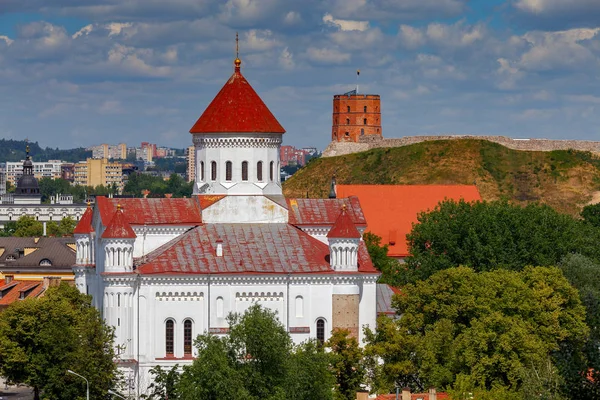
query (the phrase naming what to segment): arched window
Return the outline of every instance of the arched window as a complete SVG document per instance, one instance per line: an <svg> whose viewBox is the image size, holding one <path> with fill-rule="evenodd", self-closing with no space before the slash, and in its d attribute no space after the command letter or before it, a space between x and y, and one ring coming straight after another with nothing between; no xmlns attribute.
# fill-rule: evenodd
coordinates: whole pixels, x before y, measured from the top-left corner
<svg viewBox="0 0 600 400"><path fill-rule="evenodd" d="M52 262L48 259L42 259L39 263L40 266L52 266Z"/></svg>
<svg viewBox="0 0 600 400"><path fill-rule="evenodd" d="M184 323L184 355L191 355L192 353L192 321L190 320L185 320Z"/></svg>
<svg viewBox="0 0 600 400"><path fill-rule="evenodd" d="M363 110L366 114L367 110L367 106L364 106L363 109Z"/></svg>
<svg viewBox="0 0 600 400"><path fill-rule="evenodd" d="M301 296L297 296L295 300L295 309L296 317L298 318L302 318L303 316L303 297Z"/></svg>
<svg viewBox="0 0 600 400"><path fill-rule="evenodd" d="M257 179L258 181L262 181L263 179L263 163L264 162L261 161L257 162Z"/></svg>
<svg viewBox="0 0 600 400"><path fill-rule="evenodd" d="M231 161L227 161L226 164L226 181L231 181L232 179L232 163Z"/></svg>
<svg viewBox="0 0 600 400"><path fill-rule="evenodd" d="M347 106L347 112L350 112L350 106Z"/></svg>
<svg viewBox="0 0 600 400"><path fill-rule="evenodd" d="M367 120L365 117L363 120L363 124L366 125L367 125Z"/></svg>
<svg viewBox="0 0 600 400"><path fill-rule="evenodd" d="M348 117L346 120L346 124L349 125L350 124L350 120Z"/></svg>
<svg viewBox="0 0 600 400"><path fill-rule="evenodd" d="M248 179L248 163L247 161L243 161L242 164L242 181L247 181Z"/></svg>
<svg viewBox="0 0 600 400"><path fill-rule="evenodd" d="M173 355L174 353L174 321L172 320L167 320L165 326L165 346L166 354L169 355Z"/></svg>
<svg viewBox="0 0 600 400"><path fill-rule="evenodd" d="M216 302L216 313L218 318L224 318L224 301L222 297L217 297Z"/></svg>
<svg viewBox="0 0 600 400"><path fill-rule="evenodd" d="M212 161L211 164L211 179L212 181L216 181L217 177L217 163L214 161Z"/></svg>
<svg viewBox="0 0 600 400"><path fill-rule="evenodd" d="M204 163L202 160L200 163L200 175L201 181L204 181L205 179L205 174Z"/></svg>
<svg viewBox="0 0 600 400"><path fill-rule="evenodd" d="M325 339L325 323L324 319L318 319L316 323L316 336L318 341L322 344L324 343Z"/></svg>
<svg viewBox="0 0 600 400"><path fill-rule="evenodd" d="M361 136L365 135L364 134L364 130L365 129L361 128Z"/></svg>
<svg viewBox="0 0 600 400"><path fill-rule="evenodd" d="M270 163L270 181L273 181L274 179L274 163L272 160Z"/></svg>

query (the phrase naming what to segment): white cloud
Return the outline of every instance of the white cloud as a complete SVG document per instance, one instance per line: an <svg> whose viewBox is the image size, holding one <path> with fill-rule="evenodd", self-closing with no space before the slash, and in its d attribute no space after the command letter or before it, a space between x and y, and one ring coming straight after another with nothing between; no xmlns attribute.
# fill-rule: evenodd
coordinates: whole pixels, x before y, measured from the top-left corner
<svg viewBox="0 0 600 400"><path fill-rule="evenodd" d="M518 0L514 2L514 6L521 11L537 15L549 13L555 13L569 11L576 9L591 11L600 11L600 3L596 0Z"/></svg>
<svg viewBox="0 0 600 400"><path fill-rule="evenodd" d="M346 20L340 19L334 19L331 14L328 13L323 16L322 21L328 25L333 26L342 31L366 31L369 27L369 21Z"/></svg>
<svg viewBox="0 0 600 400"><path fill-rule="evenodd" d="M14 41L7 36L3 35L0 35L0 40L4 41L7 45L11 45Z"/></svg>
<svg viewBox="0 0 600 400"><path fill-rule="evenodd" d="M329 48L321 48L309 47L306 52L309 59L314 62L318 63L327 64L342 64L348 62L350 59L350 53L343 53L338 50Z"/></svg>
<svg viewBox="0 0 600 400"><path fill-rule="evenodd" d="M413 49L423 46L426 42L425 36L421 30L408 25L401 25L398 34L401 39L402 43L408 48Z"/></svg>

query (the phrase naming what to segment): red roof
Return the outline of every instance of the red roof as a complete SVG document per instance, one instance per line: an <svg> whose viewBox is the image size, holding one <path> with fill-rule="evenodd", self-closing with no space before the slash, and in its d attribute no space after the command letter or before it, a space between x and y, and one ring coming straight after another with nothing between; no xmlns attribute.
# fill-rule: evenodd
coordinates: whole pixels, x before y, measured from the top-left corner
<svg viewBox="0 0 600 400"><path fill-rule="evenodd" d="M121 208L118 204L117 209L112 219L106 228L101 237L104 238L125 238L132 239L137 237L137 236L127 221L123 212Z"/></svg>
<svg viewBox="0 0 600 400"><path fill-rule="evenodd" d="M346 211L346 207L343 206L338 218L333 226L329 231L327 235L328 238L352 238L357 239L361 237L361 236L352 220Z"/></svg>
<svg viewBox="0 0 600 400"><path fill-rule="evenodd" d="M0 307L4 307L9 305L20 298L21 292L25 293L26 298L38 297L44 290L43 283L41 280L14 280L8 284L0 284L0 291L2 295L0 299Z"/></svg>
<svg viewBox="0 0 600 400"><path fill-rule="evenodd" d="M429 393L411 393L411 400L430 400ZM383 394L377 396L375 400L396 400L396 394ZM436 392L436 400L446 400L450 398L448 393L442 392ZM399 396L400 400L403 397Z"/></svg>
<svg viewBox="0 0 600 400"><path fill-rule="evenodd" d="M198 225L202 222L200 205L197 199L193 198L126 198L115 198L97 197L96 202L103 225L107 225L111 220L117 208L117 204L121 204L127 222L132 225L169 225L173 224L178 225Z"/></svg>
<svg viewBox="0 0 600 400"><path fill-rule="evenodd" d="M284 129L241 73L237 65L234 73L219 92L190 130L190 133L284 133Z"/></svg>
<svg viewBox="0 0 600 400"><path fill-rule="evenodd" d="M382 245L388 244L388 255L394 257L404 257L409 255L406 236L412 229L412 225L417 222L417 215L424 211L433 210L438 203L446 199L473 201L480 201L481 197L476 186L468 185L337 185L336 190L338 198L357 196L367 221L367 230L382 238Z"/></svg>
<svg viewBox="0 0 600 400"><path fill-rule="evenodd" d="M140 265L136 270L143 274L228 274L251 273L261 274L265 273L286 274L334 273L328 260L329 251L328 246L290 224L211 224L201 225L157 249L141 259L135 261ZM359 248L359 273L377 273L370 259L365 245L362 241ZM216 247L218 239L222 240L223 256L216 256Z"/></svg>
<svg viewBox="0 0 600 400"><path fill-rule="evenodd" d="M93 210L88 203L88 206L74 230L73 233L76 234L88 234L94 231L92 224Z"/></svg>
<svg viewBox="0 0 600 400"><path fill-rule="evenodd" d="M346 205L348 214L355 225L366 226L367 222L361 208L358 197L353 196L346 199L308 199L304 198L294 199L287 199L289 215L289 223L298 226L312 225L323 226L332 226L338 218L342 206Z"/></svg>

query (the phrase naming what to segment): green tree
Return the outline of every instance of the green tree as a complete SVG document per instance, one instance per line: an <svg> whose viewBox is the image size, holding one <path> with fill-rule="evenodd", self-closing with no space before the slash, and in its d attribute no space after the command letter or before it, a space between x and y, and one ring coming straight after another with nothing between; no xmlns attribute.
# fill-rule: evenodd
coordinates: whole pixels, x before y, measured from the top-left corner
<svg viewBox="0 0 600 400"><path fill-rule="evenodd" d="M76 228L77 222L71 217L65 217L58 223L54 221L49 221L47 224L47 234L50 236L59 236L57 237L66 236L72 236L75 226Z"/></svg>
<svg viewBox="0 0 600 400"><path fill-rule="evenodd" d="M153 377L153 381L148 388L151 394L143 395L141 397L142 399L153 400L161 400L165 399L172 400L178 400L179 397L177 389L180 379L180 375L178 371L179 366L178 364L169 369L164 369L160 366L153 367L150 371Z"/></svg>
<svg viewBox="0 0 600 400"><path fill-rule="evenodd" d="M290 337L273 312L254 304L242 315L231 313L228 317L230 331L228 336L220 338L210 334L200 335L195 343L198 351L197 357L190 366L185 366L177 390L180 400L240 398L251 400L304 400L331 399L333 378L328 368L328 357L321 347L314 342L309 342L294 348Z"/></svg>
<svg viewBox="0 0 600 400"><path fill-rule="evenodd" d="M596 227L600 227L600 203L596 204L588 205L583 208L580 214L584 221Z"/></svg>
<svg viewBox="0 0 600 400"><path fill-rule="evenodd" d="M16 222L16 228L14 232L14 236L19 237L27 237L42 236L43 232L43 224L35 219L37 218L31 216L23 215Z"/></svg>
<svg viewBox="0 0 600 400"><path fill-rule="evenodd" d="M392 284L395 283L395 277L398 273L398 269L400 265L398 261L388 256L388 245L381 245L381 237L378 236L370 232L365 232L363 235L363 239L367 247L368 252L375 267L383 273L380 279L380 283L388 283Z"/></svg>
<svg viewBox="0 0 600 400"><path fill-rule="evenodd" d="M589 330L585 323L585 312L576 289L572 287L559 269L552 267L527 267L520 271L497 270L479 273L470 268L458 267L437 272L428 279L403 287L403 295L394 297L394 307L402 317L397 322L382 317L375 333L367 330L368 354L372 357L380 357L385 362L373 375L376 389L386 391L401 383L420 390L429 386L444 387L451 385L459 374L467 375L478 388L490 390L496 387L519 389L527 369L534 365L539 365L566 343L575 348L584 341Z"/></svg>
<svg viewBox="0 0 600 400"><path fill-rule="evenodd" d="M0 374L10 382L17 384L25 384L33 388L35 400L42 398L71 400L85 398L85 384L81 379L66 373L67 369L73 370L84 376L93 383L90 387L90 397L97 399L107 399L107 390L116 384L117 374L113 344L113 331L104 322L98 311L91 306L91 297L82 294L75 288L64 283L57 287L48 289L44 297L28 299L16 302L3 311L0 321Z"/></svg>
<svg viewBox="0 0 600 400"><path fill-rule="evenodd" d="M335 395L335 400L352 400L356 398L357 391L361 390L361 386L364 382L365 375L365 371L363 363L363 352L355 337L350 336L350 332L346 329L336 329L329 340L325 345L331 349L331 363L332 369L336 378Z"/></svg>
<svg viewBox="0 0 600 400"><path fill-rule="evenodd" d="M9 221L4 224L4 228L0 231L0 237L7 237L14 236L14 234L17 228L17 226L15 221Z"/></svg>
<svg viewBox="0 0 600 400"><path fill-rule="evenodd" d="M499 268L519 270L528 265L549 266L557 265L564 256L571 253L578 253L600 260L600 230L566 215L560 214L548 206L533 204L523 207L505 202L484 202L468 203L463 201L457 202L449 200L441 203L433 211L419 214L418 222L408 236L411 256L407 258L406 269L398 269L399 273L395 276L396 284L424 279L440 270L461 265L470 267L478 271L487 271Z"/></svg>

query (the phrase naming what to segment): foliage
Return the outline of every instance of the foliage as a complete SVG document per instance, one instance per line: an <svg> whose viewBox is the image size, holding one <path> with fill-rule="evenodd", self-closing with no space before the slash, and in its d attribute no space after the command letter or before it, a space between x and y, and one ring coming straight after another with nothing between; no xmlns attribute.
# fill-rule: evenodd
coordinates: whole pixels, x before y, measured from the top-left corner
<svg viewBox="0 0 600 400"><path fill-rule="evenodd" d="M17 220L16 225L16 229L13 236L20 237L25 237L42 236L43 232L43 226L41 222L37 221L35 217L31 216L23 215Z"/></svg>
<svg viewBox="0 0 600 400"><path fill-rule="evenodd" d="M459 267L437 272L428 279L403 287L403 295L394 297L394 307L403 317L396 321L382 317L375 332L367 331L367 355L372 358L381 357L384 365L376 366L372 376L375 390L388 391L397 386L408 386L421 391L428 386L445 387L451 385L459 374L467 375L475 387L490 390L496 387L519 388L523 381L526 369L533 365L539 365L564 344L571 344L575 347L584 341L588 331L585 321L585 312L577 293L557 267L526 267L521 272L504 270L477 273L471 268Z"/></svg>
<svg viewBox="0 0 600 400"><path fill-rule="evenodd" d="M326 198L329 192L330 177L335 174L339 184L449 184L476 185L483 199L488 200L504 199L521 204L537 201L547 204L562 212L574 215L580 213L580 205L588 202L594 192L600 190L600 159L586 152L570 151L556 151L550 152L513 150L485 140L465 139L430 141L392 148L377 148L362 152L313 160L283 183L285 197L305 197L307 192L312 197Z"/></svg>
<svg viewBox="0 0 600 400"><path fill-rule="evenodd" d="M61 160L69 162L77 162L92 157L92 152L88 151L83 148L78 148L61 150L57 148L53 149L49 147L41 148L37 142L30 142L7 139L0 139L0 161L3 162L10 161L15 162L25 159L26 153L26 146L30 145L30 153L35 160Z"/></svg>
<svg viewBox="0 0 600 400"><path fill-rule="evenodd" d="M334 398L337 400L355 400L357 391L361 390L361 386L364 380L365 375L365 371L363 363L363 352L355 337L350 336L350 332L345 329L335 329L326 345L331 349L331 364L337 383L335 387Z"/></svg>
<svg viewBox="0 0 600 400"><path fill-rule="evenodd" d="M89 186L71 185L69 181L62 179L53 179L46 177L44 177L38 180L41 196L42 194L42 202L46 203L50 203L52 196L56 196L58 194L72 194L74 202L82 202L86 201L87 197L92 195L103 196L110 194L117 194L118 191L116 187L106 187L103 185L99 185L95 187Z"/></svg>
<svg viewBox="0 0 600 400"><path fill-rule="evenodd" d="M0 237L7 237L14 236L14 234L17 228L16 221L9 221L4 224L4 228L0 231Z"/></svg>
<svg viewBox="0 0 600 400"><path fill-rule="evenodd" d="M600 203L596 203L598 204L588 205L583 208L580 214L584 221L596 227L600 227Z"/></svg>
<svg viewBox="0 0 600 400"><path fill-rule="evenodd" d="M381 245L381 238L373 233L369 232L365 232L363 235L363 239L366 245L368 252L375 267L383 273L379 281L381 283L394 283L394 278L400 266L398 261L388 256L388 245Z"/></svg>
<svg viewBox="0 0 600 400"><path fill-rule="evenodd" d="M519 270L528 265L550 266L555 265L567 254L576 252L600 260L600 230L566 215L558 213L548 206L533 204L523 207L505 202L481 202L469 203L462 201L457 202L449 200L439 204L433 211L419 214L417 223L407 237L412 256L406 258L408 269L400 271L401 275L395 278L400 282L413 282L419 279L425 279L440 270L461 265L467 266L479 271L487 271L499 268Z"/></svg>
<svg viewBox="0 0 600 400"><path fill-rule="evenodd" d="M149 174L136 173L129 175L129 179L122 193L139 197L143 190L148 190L154 195L162 195L170 193L175 197L189 197L192 195L193 187L193 182L186 182L182 177L177 174L172 174L168 180L165 180L160 177L155 177Z"/></svg>
<svg viewBox="0 0 600 400"><path fill-rule="evenodd" d="M304 400L331 399L332 393L333 379L328 367L328 358L322 347L313 342L309 342L294 348L289 335L278 321L274 313L257 305L252 305L244 315L232 314L228 316L230 331L228 336L220 338L210 334L200 335L195 344L199 353L191 366L185 366L180 382L177 387L180 400L240 398L251 400L277 400L282 399Z"/></svg>
<svg viewBox="0 0 600 400"><path fill-rule="evenodd" d="M69 217L65 217L58 223L54 221L49 221L47 224L47 234L50 236L59 236L57 237L66 236L72 236L77 223L73 218L68 216Z"/></svg>
<svg viewBox="0 0 600 400"><path fill-rule="evenodd" d="M179 365L177 364L169 369L164 369L160 366L156 366L149 371L153 376L153 381L148 388L151 394L146 394L141 396L142 399L151 400L161 400L165 399L172 400L179 400L177 389L180 379L180 375L178 371Z"/></svg>
<svg viewBox="0 0 600 400"><path fill-rule="evenodd" d="M15 302L3 311L0 321L0 374L12 383L29 385L34 388L35 399L44 398L71 400L85 398L85 381L66 372L69 368L85 377L90 381L90 397L96 399L108 399L107 390L114 386L117 376L117 370L114 361L113 330L105 324L98 311L91 306L90 297L82 294L75 288L63 283L58 287L48 289L44 297L28 299Z"/></svg>
<svg viewBox="0 0 600 400"><path fill-rule="evenodd" d="M14 224L8 223L5 227L4 232L0 234L0 236L33 237L38 237L43 235L43 223L30 216L25 215L20 217ZM50 221L47 224L47 235L52 236L72 236L75 227L78 223L71 217L65 217L60 222Z"/></svg>

